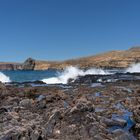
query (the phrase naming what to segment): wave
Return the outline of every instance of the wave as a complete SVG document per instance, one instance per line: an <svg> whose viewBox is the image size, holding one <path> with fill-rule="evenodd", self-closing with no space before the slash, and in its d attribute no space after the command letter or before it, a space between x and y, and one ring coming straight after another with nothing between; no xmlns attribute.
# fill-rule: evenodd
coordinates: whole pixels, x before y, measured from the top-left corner
<svg viewBox="0 0 140 140"><path fill-rule="evenodd" d="M44 79L42 81L47 84L61 84L59 83L63 84L67 84L69 80L69 79L73 79L74 80L79 76L84 76L90 74L101 75L105 75L110 74L110 73L101 69L94 69L96 68L90 69L85 71L80 69L76 67L71 66L69 67L68 67L62 72L58 74L58 76L50 78Z"/></svg>
<svg viewBox="0 0 140 140"><path fill-rule="evenodd" d="M133 73L140 73L140 63L136 63L138 64L132 64L128 69L127 67L126 72Z"/></svg>
<svg viewBox="0 0 140 140"><path fill-rule="evenodd" d="M3 83L11 82L10 78L1 72L0 73L0 81Z"/></svg>

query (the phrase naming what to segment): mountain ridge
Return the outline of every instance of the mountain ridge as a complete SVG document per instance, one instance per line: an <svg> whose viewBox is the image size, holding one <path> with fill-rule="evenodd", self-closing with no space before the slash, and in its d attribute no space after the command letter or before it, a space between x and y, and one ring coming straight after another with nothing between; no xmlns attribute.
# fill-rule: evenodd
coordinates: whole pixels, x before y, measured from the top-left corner
<svg viewBox="0 0 140 140"><path fill-rule="evenodd" d="M73 59L62 61L53 61L37 60L30 58L29 58L23 63L5 62L0 62L0 70L38 70L57 69L63 69L68 66L77 66L83 69L92 68L92 67L101 68L126 68L130 66L131 64L140 62L140 46L135 46L137 47L133 47L127 50L125 50L111 51L95 55L91 56L84 57Z"/></svg>

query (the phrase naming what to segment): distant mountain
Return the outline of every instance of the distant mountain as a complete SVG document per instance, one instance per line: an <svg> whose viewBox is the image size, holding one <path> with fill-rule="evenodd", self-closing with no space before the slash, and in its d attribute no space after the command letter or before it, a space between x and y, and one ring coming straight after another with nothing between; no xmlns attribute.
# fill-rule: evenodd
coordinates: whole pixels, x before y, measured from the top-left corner
<svg viewBox="0 0 140 140"><path fill-rule="evenodd" d="M49 68L58 69L62 69L66 67L71 65L73 66L77 66L81 68L89 68L93 67L100 68L125 68L132 64L132 63L136 63L140 62L140 47L133 47L128 50L124 51L112 51L97 55L86 57L75 59L58 62L42 61L36 61L35 64L35 70L44 70Z"/></svg>
<svg viewBox="0 0 140 140"><path fill-rule="evenodd" d="M57 69L63 69L68 66L77 66L85 69L94 67L99 68L125 68L132 64L132 63L136 63L140 62L140 48L139 46L137 47L133 47L128 50L124 51L112 51L104 53L97 55L75 59L68 60L64 61L42 61L31 59L33 58L28 58L25 62L21 64L17 63L0 63L0 69L3 70L38 70Z"/></svg>

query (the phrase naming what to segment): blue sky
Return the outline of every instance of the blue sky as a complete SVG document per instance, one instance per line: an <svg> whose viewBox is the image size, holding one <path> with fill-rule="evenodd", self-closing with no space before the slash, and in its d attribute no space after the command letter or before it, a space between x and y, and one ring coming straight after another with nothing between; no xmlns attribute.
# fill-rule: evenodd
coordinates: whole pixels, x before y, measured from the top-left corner
<svg viewBox="0 0 140 140"><path fill-rule="evenodd" d="M0 0L0 61L17 61L22 62L28 57L32 57L36 59L47 60L61 60L91 55L99 53L110 50L124 50L129 48L132 46L140 45L140 0Z"/></svg>

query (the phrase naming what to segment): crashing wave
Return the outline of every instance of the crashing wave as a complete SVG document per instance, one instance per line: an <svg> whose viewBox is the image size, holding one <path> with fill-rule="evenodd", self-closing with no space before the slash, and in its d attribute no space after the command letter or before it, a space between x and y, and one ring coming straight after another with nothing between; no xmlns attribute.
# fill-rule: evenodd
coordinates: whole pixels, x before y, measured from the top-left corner
<svg viewBox="0 0 140 140"><path fill-rule="evenodd" d="M0 82L5 83L10 82L10 78L1 72L0 73Z"/></svg>
<svg viewBox="0 0 140 140"><path fill-rule="evenodd" d="M74 80L79 76L84 76L89 74L100 75L105 75L110 73L101 69L94 69L96 68L90 69L85 71L80 69L76 67L71 66L69 67L68 67L61 73L56 77L55 77L44 79L42 81L47 84L61 84L59 83L63 84L67 84L69 79L73 79Z"/></svg>
<svg viewBox="0 0 140 140"><path fill-rule="evenodd" d="M140 63L136 63L138 64L132 64L128 69L127 67L126 72L133 73L140 73Z"/></svg>

